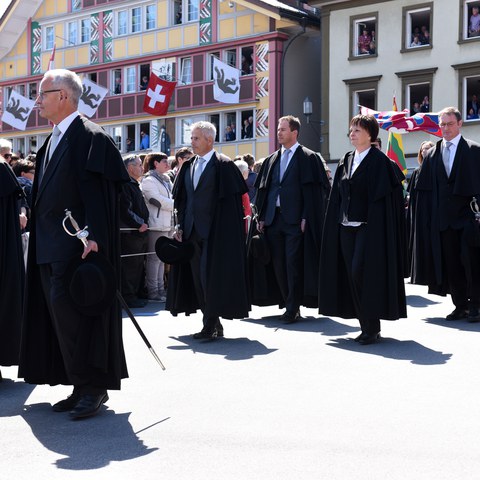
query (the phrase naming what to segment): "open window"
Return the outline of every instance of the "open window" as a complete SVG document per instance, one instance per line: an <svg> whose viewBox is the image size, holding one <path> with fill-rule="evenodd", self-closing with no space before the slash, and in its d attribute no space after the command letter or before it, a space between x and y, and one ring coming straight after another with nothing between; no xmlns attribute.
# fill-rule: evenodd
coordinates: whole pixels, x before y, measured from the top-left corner
<svg viewBox="0 0 480 480"><path fill-rule="evenodd" d="M378 13L373 13L362 16L355 16L350 18L350 43L351 47L350 55L350 59L369 57L377 54L378 41L377 34L377 23Z"/></svg>
<svg viewBox="0 0 480 480"><path fill-rule="evenodd" d="M414 49L421 47L432 47L433 2L428 2L430 3L416 5L415 8L409 7L403 7L403 17L402 52L407 50Z"/></svg>
<svg viewBox="0 0 480 480"><path fill-rule="evenodd" d="M480 0L463 0L463 7L461 13L461 23L460 42L465 41L480 40Z"/></svg>
<svg viewBox="0 0 480 480"><path fill-rule="evenodd" d="M457 70L461 87L458 93L459 97L458 104L464 120L468 123L478 121L480 117L479 107L477 106L480 96L480 62L472 62L472 63L453 65L453 69Z"/></svg>
<svg viewBox="0 0 480 480"><path fill-rule="evenodd" d="M436 67L428 69L400 72L396 72L396 74L402 81L402 92L401 105L403 105L410 110L411 115L422 112L424 113L432 111L432 91L433 77L438 68Z"/></svg>
<svg viewBox="0 0 480 480"><path fill-rule="evenodd" d="M378 76L368 77L344 80L345 84L349 87L349 94L350 104L349 108L350 112L350 117L352 117L360 112L360 107L363 106L375 110L377 109L378 83L382 76Z"/></svg>
<svg viewBox="0 0 480 480"><path fill-rule="evenodd" d="M122 70L120 69L115 69L110 73L112 73L111 78L111 88L112 94L116 95L121 94L123 90L122 87Z"/></svg>

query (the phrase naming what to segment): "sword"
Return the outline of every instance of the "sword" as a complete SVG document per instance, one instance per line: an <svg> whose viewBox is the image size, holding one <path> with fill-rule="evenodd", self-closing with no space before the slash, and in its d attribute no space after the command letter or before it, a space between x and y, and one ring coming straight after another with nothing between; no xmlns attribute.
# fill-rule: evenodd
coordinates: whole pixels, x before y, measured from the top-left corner
<svg viewBox="0 0 480 480"><path fill-rule="evenodd" d="M87 247L87 238L89 234L86 226L82 229L81 229L69 210L65 209L66 215L62 222L63 227L68 235L77 237ZM164 371L165 367L158 356L150 343L141 328L120 292L117 290L116 294L122 306L127 313L144 342L151 353ZM66 225L68 219L75 230L75 233L70 232Z"/></svg>
<svg viewBox="0 0 480 480"><path fill-rule="evenodd" d="M476 197L472 197L472 199L470 203L470 207L475 217L475 221L478 223L480 223L480 210Z"/></svg>

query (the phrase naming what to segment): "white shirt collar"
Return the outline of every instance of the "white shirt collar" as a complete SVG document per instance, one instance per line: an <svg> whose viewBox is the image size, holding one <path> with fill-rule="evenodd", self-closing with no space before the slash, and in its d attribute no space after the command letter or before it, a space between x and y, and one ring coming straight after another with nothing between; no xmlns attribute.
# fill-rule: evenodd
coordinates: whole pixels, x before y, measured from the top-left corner
<svg viewBox="0 0 480 480"><path fill-rule="evenodd" d="M212 150L207 153L208 154L202 155L197 156L200 157L204 158L205 162L205 164L208 163L215 152L215 151L213 148Z"/></svg>
<svg viewBox="0 0 480 480"><path fill-rule="evenodd" d="M458 147L458 143L459 143L461 137L461 133L459 133L456 137L449 141L451 143L456 147L454 148ZM447 139L446 141L444 137L443 139L443 147L446 147Z"/></svg>
<svg viewBox="0 0 480 480"><path fill-rule="evenodd" d="M293 157L294 154L296 150L299 146L299 144L297 141L296 143L289 148L288 148L291 152L291 154L290 158ZM281 153L283 156L283 154L287 149L286 147L282 146L281 149Z"/></svg>
<svg viewBox="0 0 480 480"><path fill-rule="evenodd" d="M62 120L57 126L61 132L61 137L65 133L71 124L80 114L77 110Z"/></svg>

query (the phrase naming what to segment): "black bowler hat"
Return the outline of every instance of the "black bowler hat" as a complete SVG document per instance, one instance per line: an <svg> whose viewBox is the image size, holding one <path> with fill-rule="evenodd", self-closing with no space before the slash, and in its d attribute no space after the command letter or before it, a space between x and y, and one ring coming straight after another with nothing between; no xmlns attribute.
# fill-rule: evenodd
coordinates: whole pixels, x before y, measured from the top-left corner
<svg viewBox="0 0 480 480"><path fill-rule="evenodd" d="M253 257L261 263L265 265L269 263L271 258L270 253L266 239L264 234L258 234L253 236L251 239L250 249Z"/></svg>
<svg viewBox="0 0 480 480"><path fill-rule="evenodd" d="M67 294L71 302L76 309L83 314L89 316L99 315L105 312L113 303L116 297L117 283L115 272L112 265L105 256L99 253L91 251L85 259L78 257L72 260L67 269L65 278L67 287Z"/></svg>
<svg viewBox="0 0 480 480"><path fill-rule="evenodd" d="M192 242L182 242L166 237L159 237L156 242L155 247L156 254L161 261L168 264L174 264L187 263L193 257L194 249Z"/></svg>

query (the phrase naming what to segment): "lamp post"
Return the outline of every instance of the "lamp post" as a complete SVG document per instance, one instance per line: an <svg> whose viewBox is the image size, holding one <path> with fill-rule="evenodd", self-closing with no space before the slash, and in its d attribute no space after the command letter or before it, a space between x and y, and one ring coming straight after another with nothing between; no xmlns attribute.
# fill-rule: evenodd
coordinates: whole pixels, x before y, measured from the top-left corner
<svg viewBox="0 0 480 480"><path fill-rule="evenodd" d="M313 104L307 95L304 100L303 103L303 114L304 114L306 118L307 124L310 124L312 128L317 135L319 139L319 142L322 143L323 142L323 138L321 134L321 126L324 125L324 121L320 120L321 121L311 119L311 117L313 113ZM320 127L320 131L317 131L313 124L317 123Z"/></svg>

